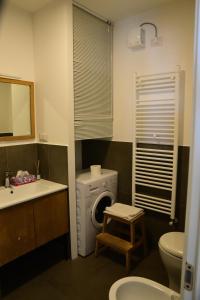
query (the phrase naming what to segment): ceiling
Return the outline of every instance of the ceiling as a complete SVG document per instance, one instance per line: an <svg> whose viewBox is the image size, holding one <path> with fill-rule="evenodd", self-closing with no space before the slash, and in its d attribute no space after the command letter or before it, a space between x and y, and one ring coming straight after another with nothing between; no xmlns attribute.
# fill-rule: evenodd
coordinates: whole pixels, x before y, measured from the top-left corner
<svg viewBox="0 0 200 300"><path fill-rule="evenodd" d="M101 16L111 20L114 21L133 15L152 8L161 4L166 3L171 1L173 0L76 0L76 3L80 4L99 14Z"/></svg>
<svg viewBox="0 0 200 300"><path fill-rule="evenodd" d="M9 2L15 4L15 5L24 9L30 12L34 12L40 9L48 3L52 1L54 0L5 0L7 1L4 2ZM55 0L53 1L57 1Z"/></svg>
<svg viewBox="0 0 200 300"><path fill-rule="evenodd" d="M77 3L82 5L101 16L114 21L135 14L142 12L142 11L150 9L158 5L169 2L174 0L76 0ZM44 6L49 2L57 0L6 0L28 11L33 12L37 11Z"/></svg>

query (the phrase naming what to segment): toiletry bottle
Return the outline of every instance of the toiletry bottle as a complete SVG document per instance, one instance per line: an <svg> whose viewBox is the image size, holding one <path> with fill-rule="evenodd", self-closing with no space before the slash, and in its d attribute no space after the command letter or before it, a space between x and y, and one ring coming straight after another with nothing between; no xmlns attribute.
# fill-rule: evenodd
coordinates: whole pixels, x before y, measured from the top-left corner
<svg viewBox="0 0 200 300"><path fill-rule="evenodd" d="M40 165L40 160L38 160L36 166L36 179L38 180L42 179L41 178L39 171Z"/></svg>
<svg viewBox="0 0 200 300"><path fill-rule="evenodd" d="M11 187L10 186L10 181L9 176L9 172L6 172L5 175L5 188Z"/></svg>

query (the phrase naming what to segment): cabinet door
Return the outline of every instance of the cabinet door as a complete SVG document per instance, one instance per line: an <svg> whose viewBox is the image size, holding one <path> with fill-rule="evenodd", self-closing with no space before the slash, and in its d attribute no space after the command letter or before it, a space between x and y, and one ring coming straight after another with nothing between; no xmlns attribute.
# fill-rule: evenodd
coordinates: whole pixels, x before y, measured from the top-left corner
<svg viewBox="0 0 200 300"><path fill-rule="evenodd" d="M31 203L25 203L27 204L22 204L9 208L0 211L0 266L30 251L35 248L34 220L33 217L33 207Z"/></svg>
<svg viewBox="0 0 200 300"><path fill-rule="evenodd" d="M37 247L64 234L68 232L68 214L67 197L67 193L64 191L60 192L43 197L35 201L34 206L35 227L36 237L36 241Z"/></svg>

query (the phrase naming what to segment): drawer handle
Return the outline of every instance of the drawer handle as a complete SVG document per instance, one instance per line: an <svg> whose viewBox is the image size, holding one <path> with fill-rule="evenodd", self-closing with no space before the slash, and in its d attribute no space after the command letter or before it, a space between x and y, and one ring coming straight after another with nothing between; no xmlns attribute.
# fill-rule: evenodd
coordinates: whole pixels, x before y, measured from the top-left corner
<svg viewBox="0 0 200 300"><path fill-rule="evenodd" d="M21 239L21 236L18 236L17 240L18 238L18 241L21 241L22 237Z"/></svg>

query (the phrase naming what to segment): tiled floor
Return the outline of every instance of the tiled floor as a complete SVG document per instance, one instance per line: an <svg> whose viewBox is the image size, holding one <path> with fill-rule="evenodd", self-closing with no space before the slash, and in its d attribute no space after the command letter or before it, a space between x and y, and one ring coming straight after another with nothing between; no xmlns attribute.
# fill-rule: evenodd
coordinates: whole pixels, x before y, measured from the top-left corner
<svg viewBox="0 0 200 300"><path fill-rule="evenodd" d="M2 274L3 278L3 285L8 285L6 293L2 298L6 300L46 300L44 299L53 300L108 300L108 294L110 286L118 279L126 276L124 265L121 256L116 256L113 252L109 251L100 254L96 259L93 254L85 258L80 257L74 261L68 260L63 260L56 261L47 266L42 266L41 259L38 262L28 256L27 260L26 267L22 268L22 261L19 262L19 269L16 263L15 266L10 266L10 270L4 270ZM133 262L133 268L129 275L140 276L146 277L161 283L167 285L167 276L160 260L159 254L157 250L153 250L146 258L136 263ZM44 250L40 257L46 255ZM30 266L30 275L28 270ZM21 275L23 278L19 279Z"/></svg>

